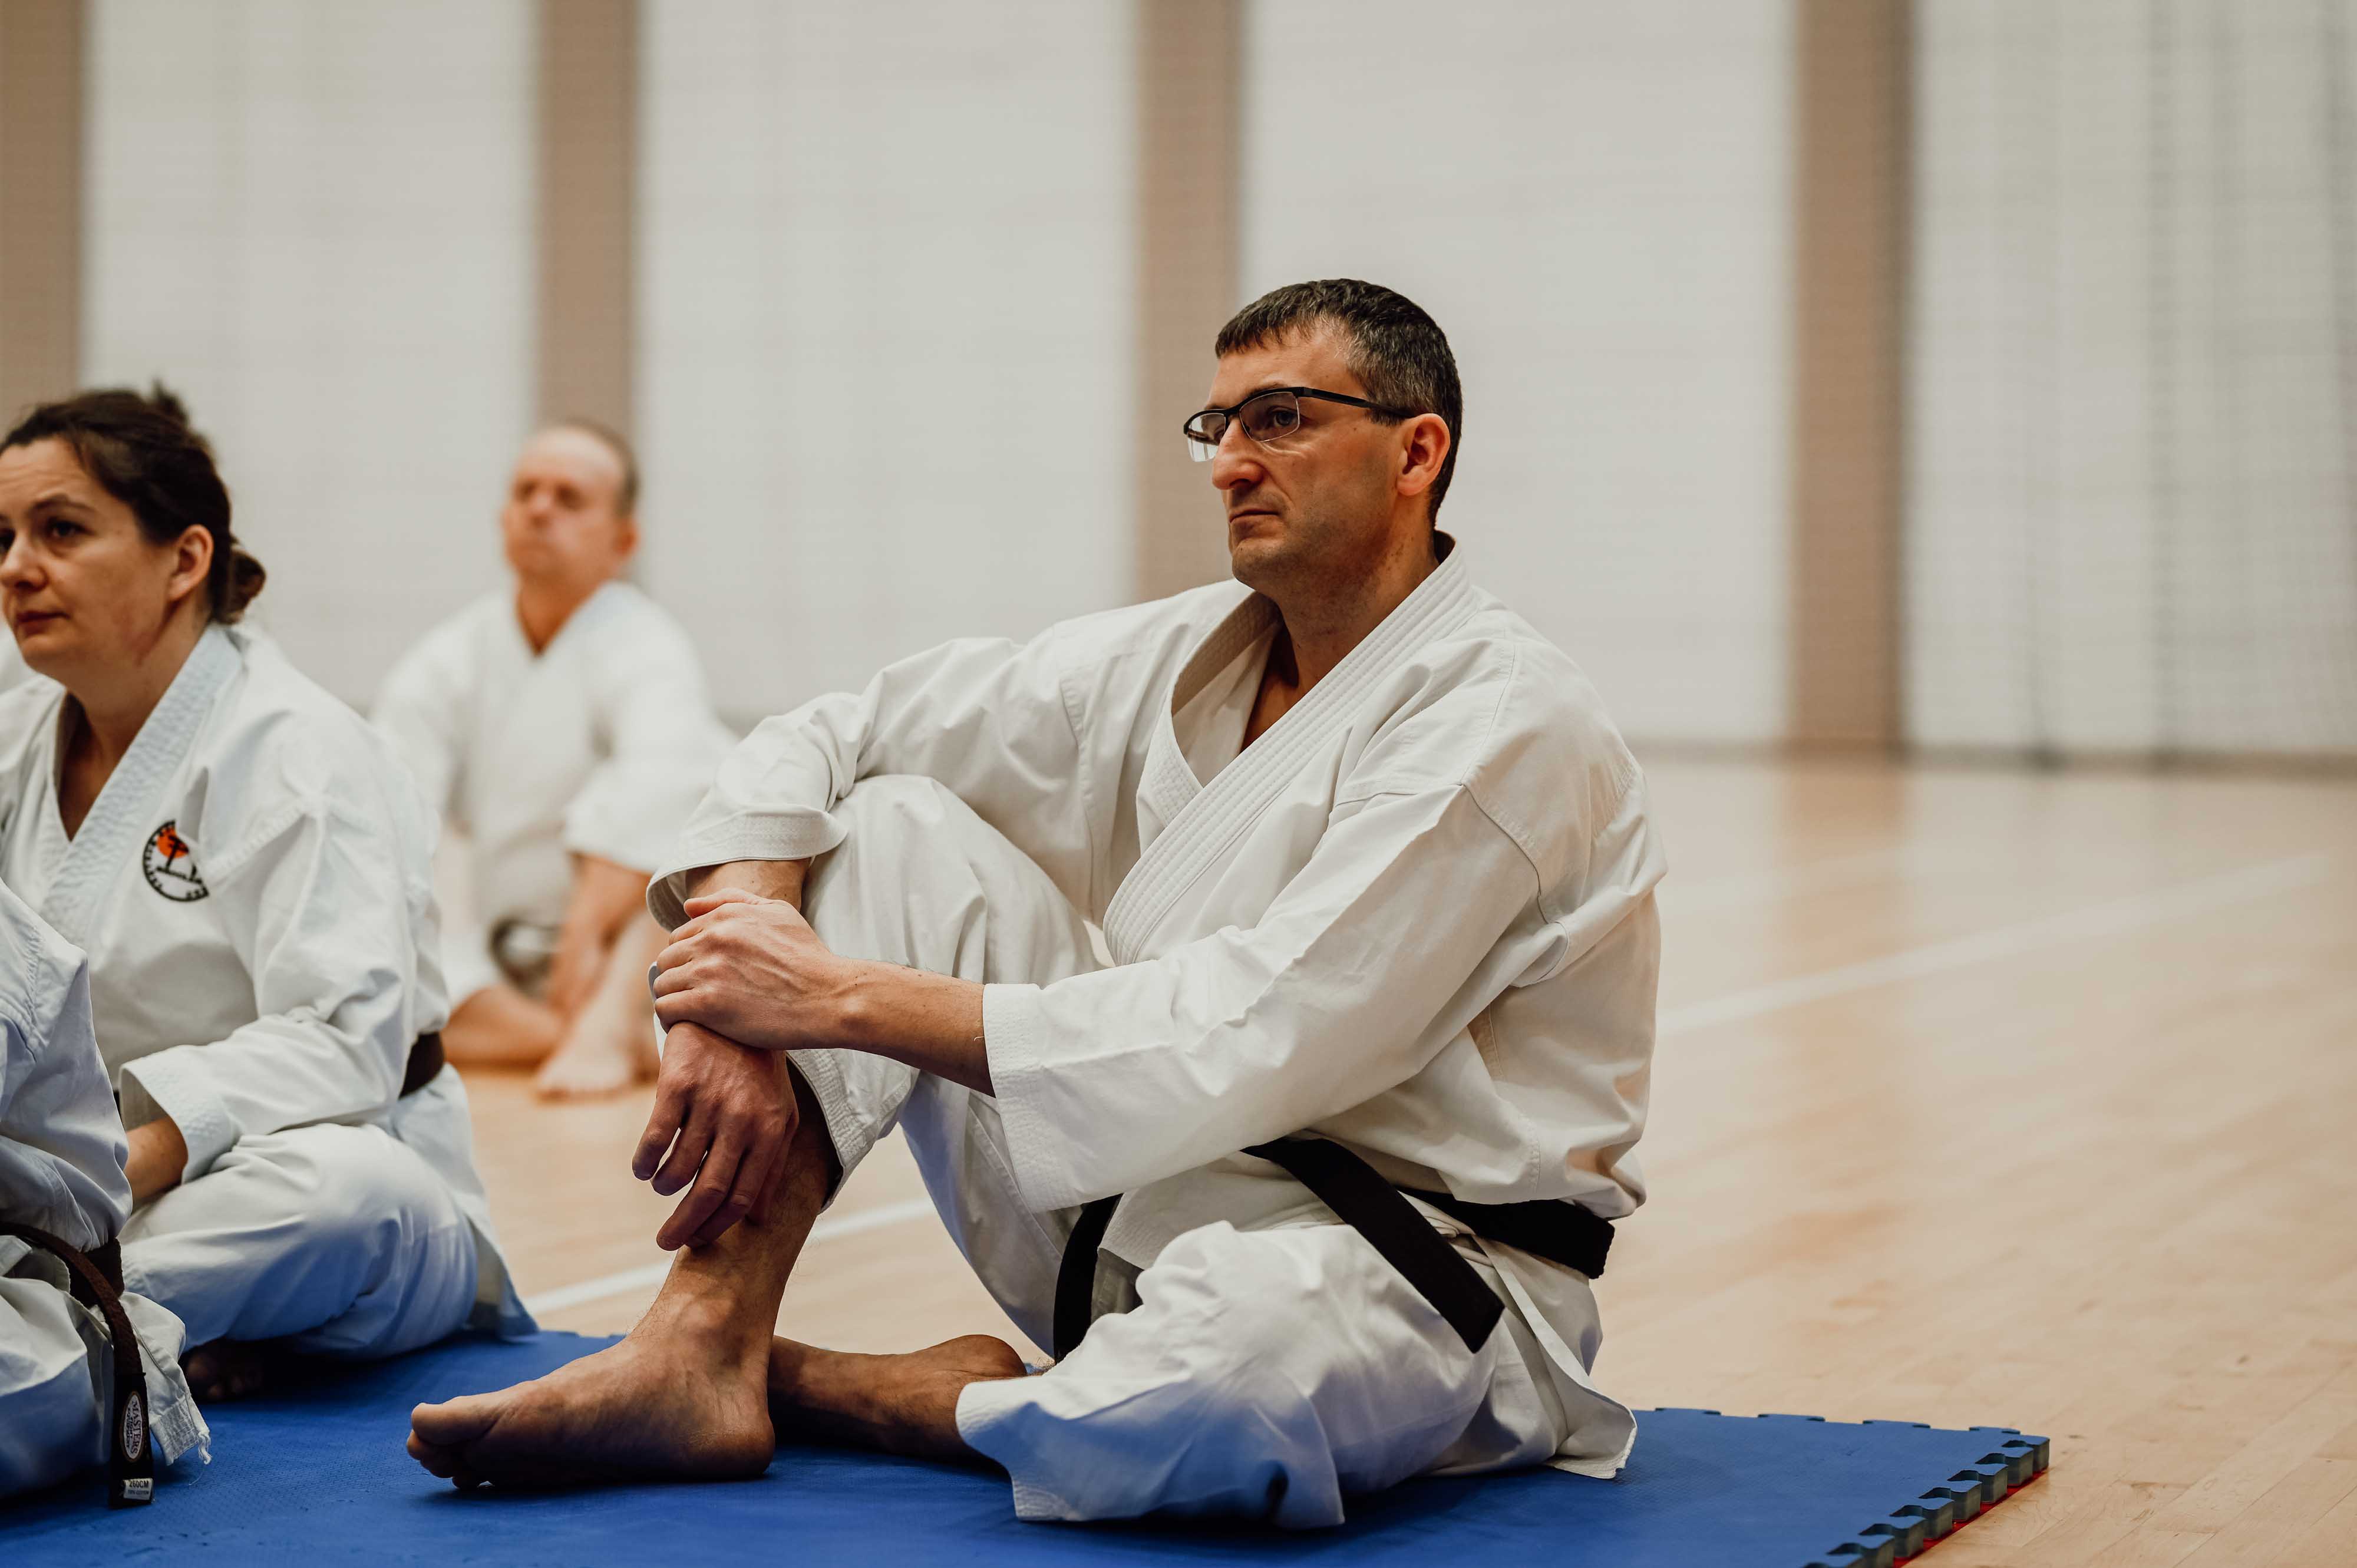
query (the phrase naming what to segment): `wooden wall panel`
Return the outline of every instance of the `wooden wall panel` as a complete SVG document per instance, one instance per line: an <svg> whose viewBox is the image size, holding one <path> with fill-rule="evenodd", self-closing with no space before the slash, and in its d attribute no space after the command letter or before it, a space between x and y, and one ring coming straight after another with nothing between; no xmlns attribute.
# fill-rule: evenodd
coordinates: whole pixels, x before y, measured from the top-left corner
<svg viewBox="0 0 2357 1568"><path fill-rule="evenodd" d="M539 17L536 413L541 420L586 415L629 435L634 424L634 217L637 160L639 7L636 0L541 0Z"/></svg>
<svg viewBox="0 0 2357 1568"><path fill-rule="evenodd" d="M1136 588L1141 598L1160 596L1228 575L1222 510L1211 487L1207 468L1188 460L1178 430L1186 415L1200 408L1215 367L1211 345L1219 328L1238 306L1241 0L1137 0L1137 284Z"/></svg>
<svg viewBox="0 0 2357 1568"><path fill-rule="evenodd" d="M1795 38L1793 465L1792 510L1792 741L1804 747L1888 749L1900 744L1901 400L1906 256L1910 6L1901 0L1799 0Z"/></svg>
<svg viewBox="0 0 2357 1568"><path fill-rule="evenodd" d="M0 0L0 429L32 403L72 392L80 375L84 18L81 0Z"/></svg>

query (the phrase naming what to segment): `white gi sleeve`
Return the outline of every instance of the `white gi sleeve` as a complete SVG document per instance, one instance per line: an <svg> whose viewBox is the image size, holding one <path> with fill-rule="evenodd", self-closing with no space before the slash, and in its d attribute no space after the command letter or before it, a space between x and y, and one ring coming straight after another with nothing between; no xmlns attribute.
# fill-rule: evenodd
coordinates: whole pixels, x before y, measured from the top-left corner
<svg viewBox="0 0 2357 1568"><path fill-rule="evenodd" d="M857 781L878 775L918 775L939 780L1044 870L1066 897L1085 909L1092 851L1092 811L1110 814L1119 777L1120 736L1093 757L1083 746L1063 677L1074 660L1060 627L1023 646L997 639L953 641L888 666L860 693L829 694L760 725L731 752L649 889L649 908L668 928L681 923L687 876L699 868L742 860L798 860L823 854L842 842L845 830L831 812Z"/></svg>
<svg viewBox="0 0 2357 1568"><path fill-rule="evenodd" d="M6 940L5 975L0 975L0 1033L5 1033L5 1054L0 1056L0 1218L38 1227L85 1251L113 1238L129 1215L133 1200L124 1168L128 1148L94 1037L87 965L83 955L20 905L0 914L0 939Z"/></svg>
<svg viewBox="0 0 2357 1568"><path fill-rule="evenodd" d="M416 936L404 884L405 847L389 825L394 803L362 795L355 800L315 800L243 849L221 857L207 872L253 987L255 1020L217 1041L176 1046L124 1064L121 1073L124 1122L134 1127L159 1113L171 1116L189 1149L184 1181L202 1176L239 1138L314 1122L369 1119L394 1104L414 1039L447 1020L442 998L420 983Z"/></svg>
<svg viewBox="0 0 2357 1568"><path fill-rule="evenodd" d="M466 746L478 676L470 668L466 618L440 627L402 658L386 679L370 718L409 769L435 819L438 836L469 832L461 806ZM436 886L442 969L453 1007L503 979L489 952L489 930L474 914L474 897L451 897L447 886ZM458 862L437 862L436 873L457 872ZM469 912L467 918L452 918L459 908Z"/></svg>
<svg viewBox="0 0 2357 1568"><path fill-rule="evenodd" d="M461 626L450 625L438 628L400 660L387 678L370 717L414 775L427 803L437 815L448 819L457 811L473 690Z"/></svg>
<svg viewBox="0 0 2357 1568"><path fill-rule="evenodd" d="M607 754L566 810L563 835L566 850L649 873L662 861L730 749L732 737L713 712L700 661L683 634L664 622L633 628L637 634L597 649L594 699Z"/></svg>
<svg viewBox="0 0 2357 1568"><path fill-rule="evenodd" d="M1337 813L1309 860L1253 928L1227 928L1157 957L1040 985L991 984L984 990L985 1036L993 1084L1022 1193L1035 1209L1055 1209L1127 1191L1340 1115L1424 1071L1506 988L1555 978L1608 945L1613 950L1556 1029L1592 1043L1595 1060L1644 1063L1651 1055L1657 929L1649 918L1659 854L1648 846L1637 791L1611 803L1609 825L1566 854L1541 841L1562 833L1493 811L1468 782L1384 794Z"/></svg>

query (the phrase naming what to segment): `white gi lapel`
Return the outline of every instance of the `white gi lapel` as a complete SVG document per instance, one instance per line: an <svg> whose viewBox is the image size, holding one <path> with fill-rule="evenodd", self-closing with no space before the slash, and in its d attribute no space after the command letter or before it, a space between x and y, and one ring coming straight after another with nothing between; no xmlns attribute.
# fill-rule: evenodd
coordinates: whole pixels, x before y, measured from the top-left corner
<svg viewBox="0 0 2357 1568"><path fill-rule="evenodd" d="M1256 593L1243 600L1211 633L1179 670L1169 695L1157 711L1139 787L1139 798L1163 824L1171 824L1204 787L1187 760L1174 727L1175 716L1242 653L1273 627L1278 617L1273 603Z"/></svg>
<svg viewBox="0 0 2357 1568"><path fill-rule="evenodd" d="M99 794L68 847L41 910L49 922L70 940L83 945L126 861L141 858L146 843L175 825L156 816L160 797L188 750L219 694L242 662L229 632L216 624L206 630ZM175 864L182 857L166 852L162 875L185 878L193 897L197 873Z"/></svg>
<svg viewBox="0 0 2357 1568"><path fill-rule="evenodd" d="M1470 613L1477 595L1453 549L1430 575L1300 701L1206 785L1197 785L1172 733L1171 715L1267 628L1276 612L1257 594L1224 620L1182 669L1158 717L1140 790L1154 790L1157 809L1176 805L1164 832L1144 849L1108 908L1103 934L1115 962L1135 962L1146 955L1146 942L1188 886L1222 855L1277 794L1351 718L1361 703L1401 662Z"/></svg>

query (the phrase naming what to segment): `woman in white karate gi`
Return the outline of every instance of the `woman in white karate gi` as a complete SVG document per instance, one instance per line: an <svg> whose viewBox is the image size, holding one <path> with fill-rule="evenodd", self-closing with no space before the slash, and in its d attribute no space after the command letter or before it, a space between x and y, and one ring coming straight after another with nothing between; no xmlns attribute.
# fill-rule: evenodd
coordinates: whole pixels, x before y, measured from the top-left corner
<svg viewBox="0 0 2357 1568"><path fill-rule="evenodd" d="M33 1227L87 1254L102 1249L122 1228L133 1202L124 1170L125 1143L93 1034L85 958L45 924L6 886L0 886L0 1223ZM113 1359L103 1314L74 1297L63 1260L17 1235L0 1235L0 1497L48 1485L107 1457ZM151 1300L126 1292L120 1302L138 1342L146 1398L139 1416L156 1457L165 1465L204 1452L209 1434L179 1370L182 1325Z"/></svg>
<svg viewBox="0 0 2357 1568"><path fill-rule="evenodd" d="M431 822L405 770L360 717L292 668L272 643L235 625L264 572L233 541L227 490L176 400L103 391L38 408L0 442L0 599L25 661L45 677L0 696L0 875L91 960L97 1037L129 1131L127 1172L135 1206L122 1233L125 1282L184 1319L199 1397L238 1392L258 1363L229 1346L274 1339L306 1352L365 1359L422 1347L462 1326L528 1326L493 1240L461 1085L452 1070L433 1071L446 1007L430 886Z"/></svg>

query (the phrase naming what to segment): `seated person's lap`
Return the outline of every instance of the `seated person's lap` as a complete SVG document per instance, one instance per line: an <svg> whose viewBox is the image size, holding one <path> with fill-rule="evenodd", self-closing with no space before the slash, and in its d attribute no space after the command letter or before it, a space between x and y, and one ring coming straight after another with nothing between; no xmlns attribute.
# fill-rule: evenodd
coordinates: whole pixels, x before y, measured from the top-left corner
<svg viewBox="0 0 2357 1568"><path fill-rule="evenodd" d="M464 1325L475 1301L477 1282L474 1234L446 1185L415 1152L378 1128L323 1124L241 1140L203 1176L167 1191L135 1210L122 1235L125 1278L145 1294L171 1302L189 1327L191 1343L285 1338L312 1353L366 1357L396 1353L437 1340Z"/></svg>

